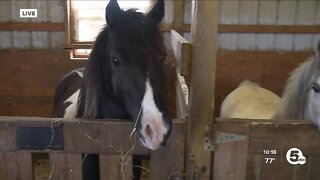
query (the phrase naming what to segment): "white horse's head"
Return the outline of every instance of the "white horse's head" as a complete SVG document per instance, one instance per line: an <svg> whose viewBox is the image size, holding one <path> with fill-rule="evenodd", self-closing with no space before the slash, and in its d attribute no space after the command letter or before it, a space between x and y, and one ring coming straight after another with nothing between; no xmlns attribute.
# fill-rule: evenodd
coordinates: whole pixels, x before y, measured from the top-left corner
<svg viewBox="0 0 320 180"><path fill-rule="evenodd" d="M308 89L307 104L305 108L305 113L304 118L307 119L311 120L313 123L317 125L320 130L320 40L319 40L317 48L315 55L312 60L313 62L314 69L313 74L308 84Z"/></svg>
<svg viewBox="0 0 320 180"><path fill-rule="evenodd" d="M282 104L280 110L275 118L278 119L303 119L310 120L316 125L320 128L320 40L319 42L316 51L315 55L311 57L297 68L293 72L290 78L288 79L287 84L282 97Z"/></svg>

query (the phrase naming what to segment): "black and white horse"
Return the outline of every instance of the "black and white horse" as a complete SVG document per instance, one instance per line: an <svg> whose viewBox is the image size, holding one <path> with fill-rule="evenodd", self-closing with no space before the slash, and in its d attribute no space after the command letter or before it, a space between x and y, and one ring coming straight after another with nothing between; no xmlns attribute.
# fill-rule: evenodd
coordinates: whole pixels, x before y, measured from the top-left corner
<svg viewBox="0 0 320 180"><path fill-rule="evenodd" d="M81 69L77 69L67 74L57 86L55 94L53 116L63 118L83 118L90 119L103 118L132 119L133 122L137 121L136 131L139 135L142 144L149 149L154 150L165 144L171 132L171 121L164 109L164 77L163 66L166 56L166 52L163 38L158 26L164 15L164 0L157 1L153 8L146 14L139 13L134 10L129 10L125 11L121 10L116 0L111 0L106 8L106 17L107 24L102 30L97 37L85 68ZM86 172L86 160L83 167ZM91 172L90 177L94 177Z"/></svg>

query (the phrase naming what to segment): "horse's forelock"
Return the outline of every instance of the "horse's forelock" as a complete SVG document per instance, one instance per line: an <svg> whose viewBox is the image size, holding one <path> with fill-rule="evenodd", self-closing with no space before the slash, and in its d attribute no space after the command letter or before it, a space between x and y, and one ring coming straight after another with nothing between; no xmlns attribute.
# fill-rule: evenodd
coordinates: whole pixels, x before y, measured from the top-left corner
<svg viewBox="0 0 320 180"><path fill-rule="evenodd" d="M117 43L116 48L122 52L119 53L134 57L130 59L135 59L139 61L142 65L147 67L153 64L162 64L163 60L166 55L166 49L163 38L158 26L154 23L142 13L136 12L132 9L126 11L122 11L121 20L122 23L117 23L110 31L114 35L109 38L114 38L113 42Z"/></svg>

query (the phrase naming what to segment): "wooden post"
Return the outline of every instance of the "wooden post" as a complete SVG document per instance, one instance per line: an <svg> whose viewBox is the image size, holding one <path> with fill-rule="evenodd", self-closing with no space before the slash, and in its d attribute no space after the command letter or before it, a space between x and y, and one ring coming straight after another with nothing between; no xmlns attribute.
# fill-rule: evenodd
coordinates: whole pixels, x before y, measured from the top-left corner
<svg viewBox="0 0 320 180"><path fill-rule="evenodd" d="M177 1L173 1L174 10L173 14L174 13L173 25L173 29L179 32L180 34L181 32L180 30L181 28L184 23L184 1L182 0L175 0Z"/></svg>
<svg viewBox="0 0 320 180"><path fill-rule="evenodd" d="M213 123L213 105L214 99L215 77L216 55L217 49L216 45L217 37L217 32L219 1L193 1L192 10L192 51L192 57L190 92L190 102L189 117L187 125L187 158L193 155L193 164L188 158L187 168L190 175L195 176L199 179L210 179L211 175L210 173L212 158L212 152L204 149L205 137L210 138L205 131L206 130L206 126Z"/></svg>

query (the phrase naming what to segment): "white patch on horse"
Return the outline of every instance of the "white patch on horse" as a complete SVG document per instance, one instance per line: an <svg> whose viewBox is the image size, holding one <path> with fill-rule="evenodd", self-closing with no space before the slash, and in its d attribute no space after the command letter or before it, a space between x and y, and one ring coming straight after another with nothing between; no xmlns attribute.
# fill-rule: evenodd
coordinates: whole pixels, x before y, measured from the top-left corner
<svg viewBox="0 0 320 180"><path fill-rule="evenodd" d="M149 79L147 79L146 84L146 88L142 103L142 109L143 107L142 114L141 122L142 124L142 132L141 132L145 139L145 142L143 142L144 146L145 146L152 150L156 149L159 147L163 140L163 136L167 133L168 130L166 126L163 121L163 116L162 114L157 107L155 103L153 94L153 90L150 84Z"/></svg>
<svg viewBox="0 0 320 180"><path fill-rule="evenodd" d="M72 103L65 109L65 113L63 118L66 118L71 119L76 117L78 105L78 101L80 89L79 89L74 93L69 97L69 98L64 101L64 103L68 103L66 102Z"/></svg>
<svg viewBox="0 0 320 180"><path fill-rule="evenodd" d="M83 72L82 72L75 70L75 71L82 79L84 77Z"/></svg>

